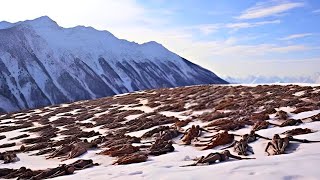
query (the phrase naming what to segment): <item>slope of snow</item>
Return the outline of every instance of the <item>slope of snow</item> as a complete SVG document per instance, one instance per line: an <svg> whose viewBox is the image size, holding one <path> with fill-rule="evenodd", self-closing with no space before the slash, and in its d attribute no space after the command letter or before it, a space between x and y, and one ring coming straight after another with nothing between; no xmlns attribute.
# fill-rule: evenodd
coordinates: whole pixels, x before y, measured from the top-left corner
<svg viewBox="0 0 320 180"><path fill-rule="evenodd" d="M188 179L192 180L199 179L238 179L242 180L251 179L281 179L285 180L290 179L317 179L320 175L318 168L320 164L320 153L316 150L320 148L320 143L308 144L293 143L289 154L268 157L264 152L264 148L268 141L262 139L250 144L256 154L248 156L257 158L253 160L243 160L239 161L235 160L229 161L208 166L186 167L178 167L180 166L193 163L192 159L212 152L219 151L218 149L212 150L200 151L196 148L191 146L186 146L175 144L175 152L156 157L150 157L147 162L128 165L111 165L114 159L110 157L95 154L100 150L93 150L78 158L62 162L65 163L70 163L78 159L91 159L100 164L100 166L80 171L71 176L63 176L54 179L90 179L117 179L121 180L130 179ZM4 165L0 165L0 167L13 168L17 168L24 166L35 169L52 168L62 163L55 159L45 160L44 157L30 156L30 154L19 154L20 162ZM304 128L309 128L318 131L311 134L296 136L302 140L304 138L312 140L319 140L320 134L320 122L312 122L298 126ZM270 128L259 131L260 135L270 137L274 134L286 131L295 127L286 127L284 128ZM320 112L318 111L303 112L292 117L296 119L309 117ZM10 137L16 136L23 133L16 131L12 132L2 133ZM233 132L237 134L247 133L251 130L248 128ZM173 140L177 143L179 142L179 137ZM1 139L0 144L6 141Z"/></svg>

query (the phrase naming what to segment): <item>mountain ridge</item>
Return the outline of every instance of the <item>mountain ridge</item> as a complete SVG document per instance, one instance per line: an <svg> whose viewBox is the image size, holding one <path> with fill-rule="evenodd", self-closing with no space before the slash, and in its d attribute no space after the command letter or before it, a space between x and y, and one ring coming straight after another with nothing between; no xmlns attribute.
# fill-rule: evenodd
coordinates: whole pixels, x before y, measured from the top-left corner
<svg viewBox="0 0 320 180"><path fill-rule="evenodd" d="M12 23L0 23L0 84L1 88L0 95L0 111L7 112L75 101L79 100L92 99L140 90L169 87L204 84L222 84L226 82L213 73L189 61L170 51L160 44L153 41L141 44L119 39L109 32L96 30L91 27L77 26L73 28L64 28L48 17L44 16L36 19Z"/></svg>

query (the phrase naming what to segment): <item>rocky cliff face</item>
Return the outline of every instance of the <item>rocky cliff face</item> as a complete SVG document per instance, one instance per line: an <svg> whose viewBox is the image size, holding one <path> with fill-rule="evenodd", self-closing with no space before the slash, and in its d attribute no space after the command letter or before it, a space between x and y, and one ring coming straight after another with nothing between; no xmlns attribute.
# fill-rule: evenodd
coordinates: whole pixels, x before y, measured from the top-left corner
<svg viewBox="0 0 320 180"><path fill-rule="evenodd" d="M12 111L86 99L92 99L139 90L168 87L204 84L227 83L213 73L171 52L156 42L151 42L140 44L118 39L107 31L99 31L89 27L62 28L48 17L42 17L34 20L15 23L0 22L0 111L5 112Z"/></svg>

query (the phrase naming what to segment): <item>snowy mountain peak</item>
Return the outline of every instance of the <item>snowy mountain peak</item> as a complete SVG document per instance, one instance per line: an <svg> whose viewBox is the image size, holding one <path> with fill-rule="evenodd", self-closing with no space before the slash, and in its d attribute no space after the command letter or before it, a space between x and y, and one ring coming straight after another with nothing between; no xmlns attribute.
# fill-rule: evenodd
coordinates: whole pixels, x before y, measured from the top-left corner
<svg viewBox="0 0 320 180"><path fill-rule="evenodd" d="M3 29L7 29L16 26L20 26L24 27L25 25L29 27L30 26L36 29L43 28L60 28L58 24L47 16L43 16L32 20L21 21L13 23L5 21L1 21L0 24L0 30Z"/></svg>
<svg viewBox="0 0 320 180"><path fill-rule="evenodd" d="M47 28L58 27L60 26L53 20L47 16L44 16L37 18L33 20L28 20L21 23L24 24L24 23L32 26L38 28L43 27Z"/></svg>
<svg viewBox="0 0 320 180"><path fill-rule="evenodd" d="M49 17L47 16L42 16L37 18L33 19L35 20L30 20L32 21L40 23L40 22L45 23L53 23L51 22L55 23L56 22Z"/></svg>
<svg viewBox="0 0 320 180"><path fill-rule="evenodd" d="M144 46L149 46L160 47L164 48L165 47L161 44L155 41L151 41L141 44Z"/></svg>
<svg viewBox="0 0 320 180"><path fill-rule="evenodd" d="M6 25L18 28L9 28L0 32L0 111L11 111L87 99L92 99L140 90L191 85L205 84L228 83L211 72L182 58L178 55L168 50L159 43L152 41L142 45L117 38L107 31L99 31L90 27L79 26L72 28L63 28L46 16L35 19Z"/></svg>
<svg viewBox="0 0 320 180"><path fill-rule="evenodd" d="M25 21L31 23L40 24L44 26L50 25L53 24L57 24L56 22L49 17L47 16L41 16L41 17L31 20Z"/></svg>
<svg viewBox="0 0 320 180"><path fill-rule="evenodd" d="M12 23L5 21L1 21L0 24L0 31L2 29L6 29L11 27L12 25Z"/></svg>

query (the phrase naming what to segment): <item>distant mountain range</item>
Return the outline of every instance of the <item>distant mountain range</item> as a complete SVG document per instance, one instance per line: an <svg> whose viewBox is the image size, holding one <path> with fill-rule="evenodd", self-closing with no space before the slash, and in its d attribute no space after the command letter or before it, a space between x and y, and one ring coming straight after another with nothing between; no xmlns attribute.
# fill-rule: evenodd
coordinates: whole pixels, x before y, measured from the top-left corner
<svg viewBox="0 0 320 180"><path fill-rule="evenodd" d="M250 76L243 78L225 77L224 79L230 83L240 84L254 84L273 83L303 83L320 84L320 72L318 73L316 73L310 76L293 77L289 77L267 76Z"/></svg>
<svg viewBox="0 0 320 180"><path fill-rule="evenodd" d="M168 87L205 84L222 84L226 82L213 73L175 54L156 42L151 42L140 44L117 38L107 31L99 31L89 27L78 26L73 28L63 28L46 16L31 20L14 23L0 22L0 112L7 112L81 100L97 98L140 90Z"/></svg>

